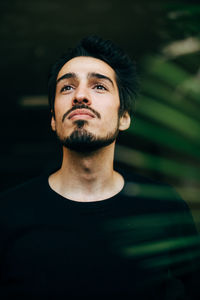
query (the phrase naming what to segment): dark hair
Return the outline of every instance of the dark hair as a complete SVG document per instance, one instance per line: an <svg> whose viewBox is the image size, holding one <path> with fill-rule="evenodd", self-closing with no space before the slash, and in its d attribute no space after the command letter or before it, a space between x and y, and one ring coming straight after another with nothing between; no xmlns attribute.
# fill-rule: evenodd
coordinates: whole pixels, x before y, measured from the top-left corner
<svg viewBox="0 0 200 300"><path fill-rule="evenodd" d="M127 111L131 115L133 108L133 100L137 95L138 83L135 64L131 60L126 53L111 41L109 40L104 40L96 35L92 35L82 39L78 45L75 48L69 49L67 53L60 57L52 67L49 74L48 85L48 93L50 108L54 113L54 106L56 87L56 82L58 74L62 67L66 63L70 60L75 57L81 56L85 56L97 58L105 62L112 67L115 72L116 76L116 80L119 92L120 102L120 113Z"/></svg>

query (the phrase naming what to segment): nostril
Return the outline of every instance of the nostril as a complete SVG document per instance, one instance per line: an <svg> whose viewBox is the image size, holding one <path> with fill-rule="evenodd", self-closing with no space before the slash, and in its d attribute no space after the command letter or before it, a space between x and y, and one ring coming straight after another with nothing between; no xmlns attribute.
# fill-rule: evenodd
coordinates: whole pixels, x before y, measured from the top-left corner
<svg viewBox="0 0 200 300"><path fill-rule="evenodd" d="M77 98L79 99L76 98L74 99L73 100L73 105L76 104L81 103L88 104L89 100L86 98L79 98L81 99Z"/></svg>

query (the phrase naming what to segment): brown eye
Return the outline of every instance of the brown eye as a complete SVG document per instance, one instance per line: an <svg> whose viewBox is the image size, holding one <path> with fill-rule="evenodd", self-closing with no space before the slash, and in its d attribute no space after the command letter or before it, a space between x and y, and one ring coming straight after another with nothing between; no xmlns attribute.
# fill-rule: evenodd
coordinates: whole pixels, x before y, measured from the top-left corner
<svg viewBox="0 0 200 300"><path fill-rule="evenodd" d="M103 85L99 84L98 84L94 86L96 87L95 88L98 90L107 90Z"/></svg>
<svg viewBox="0 0 200 300"><path fill-rule="evenodd" d="M73 87L69 85L64 85L66 86L62 87L61 92L68 91L72 90L73 88Z"/></svg>

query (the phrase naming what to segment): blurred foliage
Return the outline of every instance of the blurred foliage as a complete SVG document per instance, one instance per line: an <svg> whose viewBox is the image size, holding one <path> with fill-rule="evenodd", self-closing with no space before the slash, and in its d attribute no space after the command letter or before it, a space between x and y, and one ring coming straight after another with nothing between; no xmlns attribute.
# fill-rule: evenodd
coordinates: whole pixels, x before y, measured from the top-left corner
<svg viewBox="0 0 200 300"><path fill-rule="evenodd" d="M193 211L197 224L200 224L200 198L199 200L200 189L200 78L200 5L195 3L187 3L187 1L177 1L173 2L168 2L163 4L164 16L163 25L157 30L162 38L159 53L155 54L150 53L142 58L141 65L142 72L141 77L141 93L137 101L135 117L128 132L132 138L133 148L135 136L143 139L145 145L146 141L153 145L154 153L150 153L148 148L145 150L134 150L123 148L118 148L118 159L127 163L131 161L131 165L138 170L144 170L148 173L156 172L158 178L162 178L175 186L180 194L189 204Z"/></svg>
<svg viewBox="0 0 200 300"><path fill-rule="evenodd" d="M199 23L200 17L200 5L195 0L193 4L192 2L194 1L173 1L172 3L168 2L164 4L164 6L167 16L166 21L167 29L166 33L166 37L168 36L169 38L174 40L181 39L191 36L196 36L200 37L200 21Z"/></svg>

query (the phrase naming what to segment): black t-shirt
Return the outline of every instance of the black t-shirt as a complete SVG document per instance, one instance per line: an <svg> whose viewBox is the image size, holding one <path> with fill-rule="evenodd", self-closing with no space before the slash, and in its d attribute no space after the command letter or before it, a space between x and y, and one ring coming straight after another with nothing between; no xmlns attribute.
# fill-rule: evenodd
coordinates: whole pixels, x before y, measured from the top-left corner
<svg viewBox="0 0 200 300"><path fill-rule="evenodd" d="M41 176L3 194L0 200L0 299L102 299L106 297L110 299L155 299L159 300L186 299L195 299L196 292L197 277L199 270L199 238L191 215L187 205L176 193L171 187L150 180L134 174L121 173L125 179L125 185L121 192L106 200L90 202L79 202L70 200L63 197L50 188L47 175Z"/></svg>

